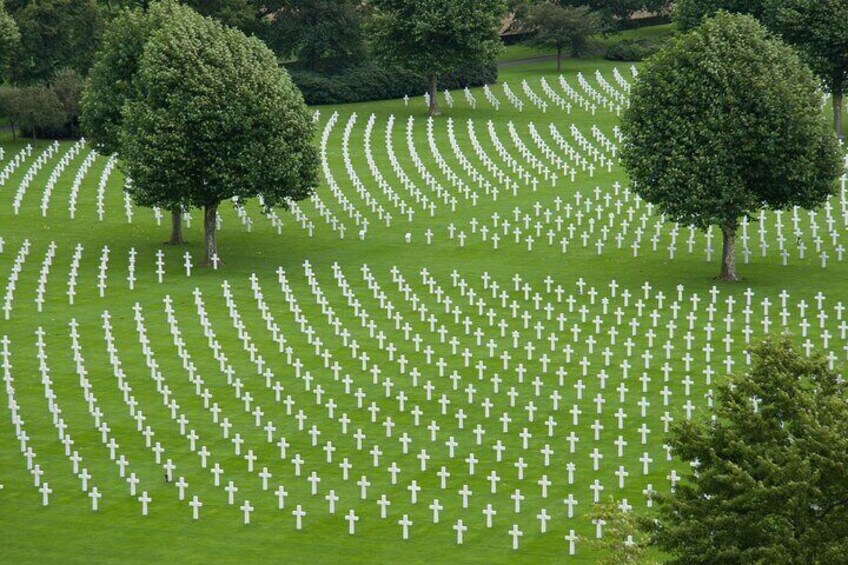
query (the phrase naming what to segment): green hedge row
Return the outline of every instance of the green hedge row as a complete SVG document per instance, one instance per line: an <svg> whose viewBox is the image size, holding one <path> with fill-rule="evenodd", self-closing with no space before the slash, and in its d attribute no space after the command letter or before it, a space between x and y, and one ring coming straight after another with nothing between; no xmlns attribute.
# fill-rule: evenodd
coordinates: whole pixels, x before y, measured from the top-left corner
<svg viewBox="0 0 848 565"><path fill-rule="evenodd" d="M610 45L605 54L605 59L616 61L627 61L632 62L641 61L657 52L662 43L658 41L654 41L645 39L637 40L623 40Z"/></svg>
<svg viewBox="0 0 848 565"><path fill-rule="evenodd" d="M384 66L369 62L348 69L338 74L319 74L299 69L287 69L293 80L303 93L306 103L310 105L336 104L401 98L405 95L412 97L423 96L427 89L427 79L409 70L394 66ZM439 77L439 90L452 90L495 83L498 76L497 64L493 63L484 65L470 66Z"/></svg>

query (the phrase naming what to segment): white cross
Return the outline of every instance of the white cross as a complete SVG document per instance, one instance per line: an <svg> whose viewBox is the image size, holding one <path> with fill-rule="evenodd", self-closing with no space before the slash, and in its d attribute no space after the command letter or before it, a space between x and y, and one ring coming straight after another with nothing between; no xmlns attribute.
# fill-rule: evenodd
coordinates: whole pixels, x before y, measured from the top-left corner
<svg viewBox="0 0 848 565"><path fill-rule="evenodd" d="M398 524L402 526L402 539L407 540L409 539L409 527L414 524L408 517L408 515L404 514L401 520L398 521Z"/></svg>
<svg viewBox="0 0 848 565"><path fill-rule="evenodd" d="M199 509L204 505L195 494L192 499L188 504L192 509L193 519L198 521L199 517Z"/></svg>
<svg viewBox="0 0 848 565"><path fill-rule="evenodd" d="M294 511L292 511L292 515L296 517L296 529L301 531L302 527L302 518L306 516L306 512L302 509L301 505L297 505Z"/></svg>
<svg viewBox="0 0 848 565"><path fill-rule="evenodd" d="M457 544L462 546L463 542L463 533L468 530L468 527L464 525L462 520L459 518L453 528L456 532L457 538Z"/></svg>
<svg viewBox="0 0 848 565"><path fill-rule="evenodd" d="M145 490L137 500L142 504L142 515L147 517L148 513L148 505L152 502L152 498L150 498L148 494Z"/></svg>
<svg viewBox="0 0 848 565"><path fill-rule="evenodd" d="M249 501L246 499L240 509L244 514L244 524L246 525L250 524L250 514L254 511L254 507L251 506Z"/></svg>
<svg viewBox="0 0 848 565"><path fill-rule="evenodd" d="M345 518L349 524L349 534L354 536L355 532L355 523L360 519L356 515L353 509L351 509Z"/></svg>
<svg viewBox="0 0 848 565"><path fill-rule="evenodd" d="M518 550L519 546L519 537L523 536L523 532L519 529L517 524L514 524L512 528L508 533L512 538L512 550Z"/></svg>

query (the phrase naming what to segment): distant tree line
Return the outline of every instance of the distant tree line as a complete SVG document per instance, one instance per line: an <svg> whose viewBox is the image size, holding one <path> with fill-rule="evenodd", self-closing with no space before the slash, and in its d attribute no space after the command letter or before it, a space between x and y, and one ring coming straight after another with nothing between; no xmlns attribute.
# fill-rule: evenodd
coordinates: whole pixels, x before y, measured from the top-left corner
<svg viewBox="0 0 848 565"><path fill-rule="evenodd" d="M399 13L391 2L350 0L177 0L178 2L263 41L276 55L278 62L295 71L294 78L306 85L317 84L315 76L345 75L338 87L349 95L359 95L359 90L345 87L353 76L383 76L393 79L398 64L423 80L390 80L391 88L385 88L385 79L371 86L380 92L364 92L363 98L382 98L409 83L423 90L427 79L455 71L454 62L461 59L470 76L491 78L498 43L497 30L507 7L499 0L475 2L442 0L436 11L424 11L422 2L408 1ZM0 110L11 126L30 136L77 136L79 96L69 100L68 81L85 81L100 48L107 25L129 9L147 12L156 3L149 0L4 0L0 0L0 79L6 88L0 95ZM432 14L440 27L436 34L416 36L409 29L396 33L406 21L395 15L417 7L423 11L414 18L419 31L425 14ZM79 88L69 90L78 95Z"/></svg>

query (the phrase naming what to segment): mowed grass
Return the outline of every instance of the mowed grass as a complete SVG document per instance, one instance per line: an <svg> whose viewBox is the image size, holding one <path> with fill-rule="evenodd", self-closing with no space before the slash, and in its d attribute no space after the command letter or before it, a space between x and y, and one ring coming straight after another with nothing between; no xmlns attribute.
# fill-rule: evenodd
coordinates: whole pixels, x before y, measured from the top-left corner
<svg viewBox="0 0 848 565"><path fill-rule="evenodd" d="M464 196L431 156L423 98L320 108L319 140L333 112L340 115L328 134L327 163L340 191L370 223L365 239L324 180L317 194L347 231L342 240L310 202L300 206L314 225L312 238L290 213L278 212L285 225L280 236L254 203L246 207L253 224L249 232L229 206L222 207L221 255L227 264L219 270L183 270L183 253L202 257L200 214L194 210L186 248L166 247L167 215L158 226L151 211L137 208L127 224L120 171L111 173L104 194L104 220L99 221L95 197L106 158L98 157L82 181L75 221L68 218L68 195L87 148L60 173L45 218L39 208L45 186L67 144L33 178L16 216L11 205L31 158L0 189L3 290L24 240L32 244L16 283L10 320L0 320L0 335L8 336L15 398L35 457L54 493L44 508L16 436L7 397L0 408L0 520L3 562L285 561L289 562L594 562L598 555L586 544L595 528L583 515L591 508L593 480L604 484L603 498L627 499L636 512L646 512L645 486L668 493L670 472L686 473L688 462L664 459L663 417L685 418L688 400L696 418L709 415L707 395L723 377L727 358L743 369L746 316L750 340L764 336L762 299L769 299L770 332L780 331L781 290L788 291L786 329L810 339L811 350L833 352L836 365L846 359L837 303L846 302L845 269L827 236L821 246L832 255L823 269L805 213L801 237L811 249L800 260L792 236L790 263L782 266L772 214L766 219L768 251L763 258L753 223L750 264L739 264L745 280L737 285L715 284L719 239L708 263L703 233L696 236L693 254L686 250L687 229L680 228L674 260L669 258L672 225L660 223L657 252L649 241L660 218L650 217L637 258L630 247L644 204L637 210L620 250L613 240L634 201L614 194L613 184L627 185L620 167L532 188L518 179L487 133L488 121L513 158L532 170L509 136L510 121L533 154L544 160L528 132L531 121L551 148L550 123L567 137L572 123L588 138L594 125L612 140L616 112L535 108L519 86L525 79L541 97L540 78L556 86L553 62L502 69L501 77L526 104L522 113L510 106L501 86L493 88L502 106L495 112L476 88L477 109L470 109L460 92L434 125L434 143L446 166L479 194L477 206ZM554 211L557 197L577 208L577 192L604 209L584 248L579 235L589 230L587 214L573 236L549 222L532 248L505 236L497 250L470 227L512 215L515 208L541 222L533 207ZM103 498L95 513L58 439L41 376L35 331L44 329L45 363L66 428ZM407 118L415 118L410 142L429 175L458 200L455 211L441 201L432 217L421 208L394 172L385 136L389 116L395 117L392 139L398 166L424 195L436 194L414 162L406 137ZM154 501L146 518L102 441L80 381L78 362L119 450ZM467 123L470 119L484 153L521 188L494 201L463 168L446 135L451 118L460 150L490 183L501 185L475 152ZM182 502L130 415L128 395L135 399L176 470L189 484ZM158 371L198 440L225 471L219 488L179 427L152 376ZM564 76L578 90L577 71L597 89L596 69L613 85L613 67L633 82L627 66L596 59L566 61ZM374 165L403 200L417 208L409 222L376 183L366 158L366 123L374 114L371 148ZM347 149L350 166L372 198L393 215L388 228L358 192L345 163L345 128L354 113ZM58 246L47 279L43 312L36 309L38 278L50 241ZM258 354L294 404L290 415L257 370ZM67 281L76 244L83 245L74 305L68 305ZM233 426L226 439L201 395L205 389ZM103 247L108 246L107 290L101 299L97 286ZM250 412L236 395L222 364L253 398ZM595 246L610 212L614 224L600 256ZM135 289L126 282L130 249L137 251ZM103 312L108 310L116 354L109 358ZM81 359L75 361L69 324L76 319ZM285 510L278 510L273 490L282 483L288 492ZM143 351L134 306L138 304L150 350ZM572 529L582 537L572 558L564 537ZM245 499L257 509L246 526L238 508ZM834 231L845 234L838 200L833 200ZM196 522L187 503L195 494L205 503ZM231 479L240 487L232 507L222 486ZM352 508L360 519L352 537L343 516ZM517 552L507 532L516 524L524 532ZM307 513L298 532L291 512L298 503ZM460 518L468 529L460 547L452 527ZM444 508L436 525L428 507L436 497ZM405 513L414 523L405 541L398 522ZM2 166L24 145L7 141ZM579 502L571 519L562 500L571 493ZM274 475L266 492L257 473L265 466ZM156 252L165 255L164 282L156 276ZM382 493L392 501L384 520L376 502ZM489 503L497 512L490 530L481 511ZM250 448L259 458L252 473L242 455ZM544 508L551 517L544 534L535 516ZM371 484L363 501L356 483L364 474ZM196 295L215 335L203 331ZM324 498L331 488L339 499L332 515ZM493 470L502 478L494 495L486 476ZM289 443L285 461L274 443L283 435ZM517 514L510 496L517 488L525 498ZM803 300L811 327L805 331L797 304ZM413 479L422 490L415 505L407 488ZM346 482L338 465L346 457L353 467ZM451 474L443 491L436 473L443 466ZM237 457L231 439L236 432L246 441ZM321 479L314 496L307 478L314 470ZM537 482L543 474L552 482L545 498ZM521 481L514 465L520 456L528 466ZM458 492L465 484L472 493L466 509ZM818 211L819 236L827 235L824 211ZM630 474L621 489L615 472L621 466ZM367 436L360 451L352 434L359 428ZM300 477L291 461L297 453L305 460ZM322 449L329 440L336 449L329 464ZM387 470L393 461L401 470L394 485ZM478 461L473 476L464 460L472 452ZM416 456L422 448L430 457L424 472ZM547 229L558 231L554 246L543 242ZM815 319L819 291L827 318ZM642 453L653 458L648 474L642 474ZM603 455L598 472L592 469L592 450ZM572 454L566 437L573 431L580 438ZM352 420L345 435L338 420L344 412ZM567 463L576 464L574 484L567 483ZM270 420L276 428L270 444L263 426ZM340 365L338 381L322 355ZM251 411L258 403L264 413L260 427ZM314 447L308 431L314 425L322 432ZM382 452L375 468L370 451L376 443ZM541 451L546 444L554 451L547 467ZM467 295L470 288L487 303L483 308ZM434 442L427 427L433 420L440 426ZM294 417L301 409L307 418L302 431ZM499 440L506 449L500 462L493 448ZM486 397L495 405L487 419L482 403ZM615 414L619 407L627 416L620 430ZM504 412L512 419L505 433L499 419ZM615 442L619 436L628 443L620 457ZM743 312L748 287L752 293L750 312ZM495 297L483 276L500 284ZM486 432L479 444L473 429L479 424ZM406 432L411 441L408 454L399 439ZM389 438L384 425L388 416L395 425ZM413 406L421 408L420 424L414 424ZM644 446L638 428L651 429ZM532 433L525 450L519 432ZM508 370L498 355L511 352ZM597 441L590 425L604 425ZM162 300L171 298L172 320ZM441 395L451 402L442 415ZM457 410L468 416L460 429ZM366 394L361 409L354 392ZM369 370L380 367L376 385ZM572 406L582 411L573 425ZM528 402L538 410L529 421ZM458 443L451 458L449 437ZM372 422L371 402L380 410ZM546 419L557 422L551 436ZM549 395L559 393L558 410Z"/></svg>

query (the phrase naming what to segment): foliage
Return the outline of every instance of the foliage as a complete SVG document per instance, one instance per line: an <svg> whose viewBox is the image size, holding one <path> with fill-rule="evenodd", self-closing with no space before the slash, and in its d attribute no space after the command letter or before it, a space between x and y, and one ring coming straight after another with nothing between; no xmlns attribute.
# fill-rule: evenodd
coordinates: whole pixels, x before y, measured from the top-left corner
<svg viewBox="0 0 848 565"><path fill-rule="evenodd" d="M215 18L225 25L234 27L247 32L255 31L259 23L257 16L258 4L255 0L180 0L185 4L191 7L201 14Z"/></svg>
<svg viewBox="0 0 848 565"><path fill-rule="evenodd" d="M158 205L171 210L178 206L205 207L206 220L207 262L217 251L215 239L215 212L221 201L236 197L243 200L262 195L265 206L287 206L288 199L299 200L309 197L315 185L318 156L313 144L314 125L302 98L286 73L278 67L274 55L262 42L181 6L173 6L166 22L152 34L144 48L138 71L139 96L126 100L117 142L125 171L134 180L130 193L139 205Z"/></svg>
<svg viewBox="0 0 848 565"><path fill-rule="evenodd" d="M330 74L319 74L295 69L290 71L291 78L302 92L305 100L310 105L336 104L400 98L406 95L413 97L421 95L427 88L427 79L409 70L396 66L369 62L349 68L340 73ZM495 63L483 65L473 65L440 75L438 80L441 88L454 90L466 87L473 87L496 83L498 75L498 69Z"/></svg>
<svg viewBox="0 0 848 565"><path fill-rule="evenodd" d="M2 0L0 0L0 77L4 78L9 66L13 54L16 50L20 42L20 33L17 24L7 11Z"/></svg>
<svg viewBox="0 0 848 565"><path fill-rule="evenodd" d="M627 40L621 40L611 44L607 49L604 56L607 60L634 62L642 61L657 52L663 43L654 40L646 39L629 39Z"/></svg>
<svg viewBox="0 0 848 565"><path fill-rule="evenodd" d="M61 101L54 91L46 87L38 85L18 88L13 91L10 107L10 111L16 124L22 131L30 134L34 140L39 130L46 129L53 129L61 127L67 120Z"/></svg>
<svg viewBox="0 0 848 565"><path fill-rule="evenodd" d="M752 215L762 208L783 209L794 206L815 207L835 190L835 180L842 171L836 137L826 130L815 78L790 47L773 38L752 17L721 13L687 34L671 39L645 66L633 90L631 104L621 124L627 138L622 157L637 193L672 220L704 229L716 224L724 230L726 247L741 218Z"/></svg>
<svg viewBox="0 0 848 565"><path fill-rule="evenodd" d="M6 86L0 87L0 115L8 120L13 138L16 142L17 130L15 107L17 92L15 88Z"/></svg>
<svg viewBox="0 0 848 565"><path fill-rule="evenodd" d="M573 7L564 7L548 3L544 3L531 6L528 10L525 20L529 28L534 31L530 41L537 46L555 48L557 52L557 70L560 71L562 50L567 48L573 57L577 57L586 50L588 38L601 32L603 28L601 17L596 13L590 11L587 6Z"/></svg>
<svg viewBox="0 0 848 565"><path fill-rule="evenodd" d="M266 41L278 54L289 59L296 59L301 66L313 72L342 69L362 61L366 55L359 7L351 0L293 0L291 6L280 11L271 21L267 32Z"/></svg>
<svg viewBox="0 0 848 565"><path fill-rule="evenodd" d="M87 73L98 45L102 29L100 10L94 0L41 0L27 4L13 13L19 29L21 38L11 63L10 78L15 84L32 84L49 82L58 70L65 68L73 69L83 75Z"/></svg>
<svg viewBox="0 0 848 565"><path fill-rule="evenodd" d="M839 374L829 369L822 356L806 357L795 349L787 336L769 339L753 348L754 364L749 373L735 376L720 386L715 420L686 421L674 427L669 442L682 459L695 462L693 470L668 498L660 496L660 519L651 526L656 544L676 557L671 563L688 564L729 564L772 563L805 565L843 563L848 550L848 406L846 384Z"/></svg>
<svg viewBox="0 0 848 565"><path fill-rule="evenodd" d="M602 15L607 23L611 24L616 23L622 26L637 12L661 13L667 12L674 3L670 0L558 0L558 4L569 6L587 6L593 11Z"/></svg>
<svg viewBox="0 0 848 565"><path fill-rule="evenodd" d="M63 69L56 73L51 83L51 88L57 96L63 108L66 117L68 134L74 138L78 129L81 110L81 100L83 85L83 79L74 69Z"/></svg>
<svg viewBox="0 0 848 565"><path fill-rule="evenodd" d="M678 0L675 9L675 19L678 25L682 30L686 31L700 25L704 18L711 16L722 10L733 13L748 14L758 19L763 17L765 0Z"/></svg>
<svg viewBox="0 0 848 565"><path fill-rule="evenodd" d="M103 36L103 41L92 68L83 94L82 107L82 126L84 134L97 150L105 155L118 153L118 136L122 123L122 110L128 99L137 96L138 86L136 78L140 61L145 44L154 30L159 28L170 13L171 5L166 3L154 4L149 12L143 13L139 10L122 10L107 26Z"/></svg>
<svg viewBox="0 0 848 565"><path fill-rule="evenodd" d="M118 14L123 10L129 8L138 8L144 11L148 9L151 3L151 0L97 0L106 17L107 17L111 14Z"/></svg>
<svg viewBox="0 0 848 565"><path fill-rule="evenodd" d="M430 78L431 114L438 114L436 78L439 74L452 71L463 65L493 61L501 47L499 29L505 6L502 0L431 0L424 2L420 0L373 0L374 11L370 24L371 35L377 55L385 61L399 64Z"/></svg>
<svg viewBox="0 0 848 565"><path fill-rule="evenodd" d="M594 538L587 540L589 546L598 550L604 556L596 561L596 565L646 565L655 563L647 559L646 554L650 538L644 532L640 532L639 521L635 514L631 511L624 512L611 497L607 502L594 505L591 511L586 514L585 518L595 524L598 520L603 522L603 536L599 539Z"/></svg>
<svg viewBox="0 0 848 565"><path fill-rule="evenodd" d="M782 0L778 2L773 0L767 4L766 17L768 24L782 35L784 39L797 47L805 60L814 70L834 96L834 110L836 130L841 135L841 125L842 99L848 80L848 0Z"/></svg>
<svg viewBox="0 0 848 565"><path fill-rule="evenodd" d="M493 61L500 48L498 29L505 8L501 0L435 0L428 2L417 0L373 0L375 10L370 28L377 53L384 59L400 64L423 75L443 73L453 70L462 64Z"/></svg>

